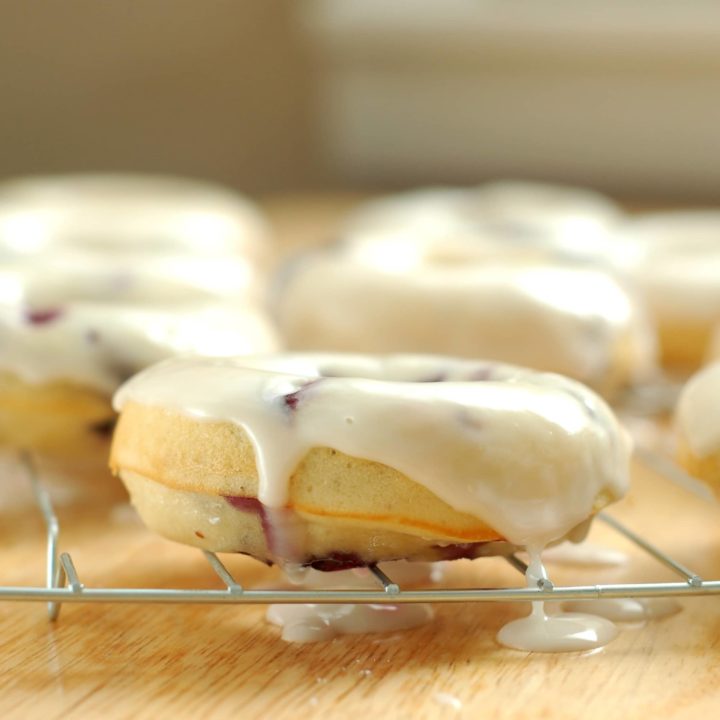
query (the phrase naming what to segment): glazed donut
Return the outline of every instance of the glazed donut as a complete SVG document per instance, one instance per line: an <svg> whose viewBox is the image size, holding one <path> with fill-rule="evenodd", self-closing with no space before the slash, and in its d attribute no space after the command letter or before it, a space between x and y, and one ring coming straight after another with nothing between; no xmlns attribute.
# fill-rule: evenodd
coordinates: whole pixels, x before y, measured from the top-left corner
<svg viewBox="0 0 720 720"><path fill-rule="evenodd" d="M120 415L111 450L111 469L124 480L134 504L147 525L171 539L210 550L246 553L266 562L293 563L331 570L399 558L435 560L494 553L501 542L541 549L545 544L581 531L596 511L622 496L627 487L629 443L606 404L584 386L564 378L493 363L424 356L388 356L281 354L266 356L214 359L174 358L147 369L124 384L114 397Z"/></svg>
<svg viewBox="0 0 720 720"><path fill-rule="evenodd" d="M720 397L720 363L716 363L705 368L690 379L683 388L676 408L677 452L679 462L690 474L708 483L718 497L720 497L720 424L718 420L718 401Z"/></svg>
<svg viewBox="0 0 720 720"><path fill-rule="evenodd" d="M622 387L650 377L654 368L654 338L642 309L618 279L600 269L547 258L543 251L501 252L468 236L427 234L416 236L397 234L352 241L296 261L278 285L276 313L285 344L290 350L368 352L427 352L467 357L482 357L568 375L609 396Z"/></svg>
<svg viewBox="0 0 720 720"><path fill-rule="evenodd" d="M680 371L697 370L707 356L714 330L720 323L720 211L708 210L691 210L648 214L629 223L624 234L625 265L628 274L644 299L658 331L661 358L666 367Z"/></svg>
<svg viewBox="0 0 720 720"><path fill-rule="evenodd" d="M256 298L263 274L264 223L249 203L229 192L209 185L172 178L120 176L64 176L10 182L0 187L0 336L0 447L28 449L66 460L92 457L88 467L103 468L114 418L110 397L119 384L139 369L177 353L232 355L276 349L275 332Z"/></svg>
<svg viewBox="0 0 720 720"><path fill-rule="evenodd" d="M534 246L566 255L597 260L603 257L614 237L614 231L622 219L622 212L609 198L590 190L528 181L501 181L470 188L426 188L370 201L351 214L346 227L345 237L352 239L369 235L403 233L421 236L426 233L451 235L470 234L479 242L508 247Z"/></svg>

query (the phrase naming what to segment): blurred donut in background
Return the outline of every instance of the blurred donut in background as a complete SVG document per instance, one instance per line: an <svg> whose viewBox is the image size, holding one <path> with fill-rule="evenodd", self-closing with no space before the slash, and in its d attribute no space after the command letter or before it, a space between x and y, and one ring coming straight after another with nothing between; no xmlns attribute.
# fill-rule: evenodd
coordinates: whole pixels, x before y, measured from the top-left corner
<svg viewBox="0 0 720 720"><path fill-rule="evenodd" d="M568 375L612 396L620 388L650 379L655 371L655 338L643 308L631 290L610 272L610 251L622 215L611 202L590 192L532 184L501 183L470 190L425 190L372 202L349 218L346 235L334 246L296 259L279 284L276 306L280 329L289 349L324 351L434 353L486 358Z"/></svg>
<svg viewBox="0 0 720 720"><path fill-rule="evenodd" d="M180 178L133 175L72 175L20 179L0 185L0 443L4 448L31 450L49 463L67 464L73 476L104 471L115 416L109 401L118 385L137 371L158 360L176 354L233 355L277 349L276 334L261 305L270 250L269 228L253 203L225 188Z"/></svg>

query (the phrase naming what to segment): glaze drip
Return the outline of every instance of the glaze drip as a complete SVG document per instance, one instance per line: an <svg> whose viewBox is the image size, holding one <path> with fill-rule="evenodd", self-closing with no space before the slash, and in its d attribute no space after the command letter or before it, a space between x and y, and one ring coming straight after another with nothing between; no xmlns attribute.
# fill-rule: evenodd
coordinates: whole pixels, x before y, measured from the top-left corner
<svg viewBox="0 0 720 720"><path fill-rule="evenodd" d="M306 604L293 606L283 605L271 605L266 614L268 621L282 628L282 638L287 641L304 643L326 640L342 634L393 632L411 629L431 621L434 616L433 608L428 604L410 605L354 605L342 604L326 605ZM344 570L337 568L338 572L321 572L305 567L286 565L282 571L290 582L305 589L326 589L355 588L376 589L377 585L367 570ZM439 579L442 570L437 564L399 562L381 563L381 569L403 586L421 584L426 585Z"/></svg>
<svg viewBox="0 0 720 720"><path fill-rule="evenodd" d="M563 612L551 615L547 615L544 602L534 601L529 615L511 622L502 627L497 636L498 643L510 648L531 652L568 652L585 651L602 647L612 641L618 634L617 628L607 619L588 614ZM547 574L541 560L540 549L530 549L530 561L526 575L528 587L538 587L538 581L547 580Z"/></svg>
<svg viewBox="0 0 720 720"><path fill-rule="evenodd" d="M271 605L267 612L268 622L282 627L282 639L289 642L306 643L330 640L338 635L393 632L411 629L429 623L434 616L432 608L427 604L379 605L365 605L326 604L322 605Z"/></svg>

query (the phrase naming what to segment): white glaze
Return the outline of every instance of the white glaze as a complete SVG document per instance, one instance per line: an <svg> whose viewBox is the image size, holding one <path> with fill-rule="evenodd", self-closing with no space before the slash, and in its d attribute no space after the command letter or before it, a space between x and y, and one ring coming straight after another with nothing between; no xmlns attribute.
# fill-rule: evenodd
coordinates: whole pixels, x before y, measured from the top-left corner
<svg viewBox="0 0 720 720"><path fill-rule="evenodd" d="M531 612L528 616L511 622L502 627L497 637L499 643L510 648L530 652L578 652L603 647L617 637L618 629L608 620L599 616L577 613L562 613L555 615L546 615L542 603L534 603Z"/></svg>
<svg viewBox="0 0 720 720"><path fill-rule="evenodd" d="M571 612L586 612L616 622L632 623L667 617L677 613L682 609L681 605L671 598L626 598L622 599L605 599L569 601L562 604L563 610Z"/></svg>
<svg viewBox="0 0 720 720"><path fill-rule="evenodd" d="M110 393L125 379L142 368L176 353L192 353L216 355L235 355L274 349L277 344L272 329L260 310L252 307L205 303L193 306L179 305L168 307L150 305L146 307L119 303L85 302L64 302L59 318L38 326L28 325L20 306L9 308L0 306L0 369L8 370L29 382L38 383L50 380L69 380Z"/></svg>
<svg viewBox="0 0 720 720"><path fill-rule="evenodd" d="M102 250L110 253L133 251L169 254L180 252L196 255L227 255L237 253L255 260L266 255L267 225L257 209L246 199L227 189L207 182L171 176L115 174L73 174L21 178L0 184L0 249L5 253L25 255L42 253L60 248L65 252Z"/></svg>
<svg viewBox="0 0 720 720"><path fill-rule="evenodd" d="M713 454L720 449L720 362L705 368L691 378L681 392L676 411L676 422L680 433L695 455L702 458Z"/></svg>
<svg viewBox="0 0 720 720"><path fill-rule="evenodd" d="M582 613L571 613L563 612L551 615L546 614L544 602L536 601L531 603L531 611L528 616L512 621L501 628L497 636L498 642L506 647L531 652L562 652L585 651L602 647L612 641L617 635L618 631L611 621L601 617ZM528 587L537 587L538 580L547 578L547 574L541 560L540 548L530 549L530 561L526 575Z"/></svg>
<svg viewBox="0 0 720 720"><path fill-rule="evenodd" d="M365 204L350 217L347 230L349 237L400 231L422 236L426 233L453 235L459 233L475 235L476 240L495 245L535 246L550 247L562 252L582 257L598 257L603 253L621 216L619 208L607 198L589 190L531 182L503 181L470 188L428 188L388 197Z"/></svg>
<svg viewBox="0 0 720 720"><path fill-rule="evenodd" d="M434 616L432 608L428 604L374 605L325 604L321 605L296 605L280 604L269 606L266 616L268 621L282 628L282 639L290 642L305 643L329 640L338 635L347 634L382 633L393 632L410 629L428 623Z"/></svg>
<svg viewBox="0 0 720 720"><path fill-rule="evenodd" d="M265 615L269 621L283 628L282 638L294 642L311 642L329 639L337 635L401 631L432 621L434 614L430 605L384 605L356 606L345 604L324 605L304 604L291 606L285 605L271 605ZM321 572L308 567L302 567L283 564L283 574L292 584L303 589L377 589L378 583L365 568L332 572ZM436 580L432 563L409 563L405 561L380 563L380 569L385 572L396 582L404 587L420 584L427 585Z"/></svg>
<svg viewBox="0 0 720 720"><path fill-rule="evenodd" d="M420 356L289 355L247 358L207 359L177 358L149 368L126 383L114 397L119 412L128 401L174 409L196 417L233 422L245 429L254 446L259 474L258 499L267 507L281 508L287 503L289 477L309 448L327 446L352 456L384 463L420 483L457 510L477 516L514 544L541 546L566 535L592 515L601 495L609 501L623 496L628 483L629 441L605 403L587 388L566 379L502 365ZM295 409L288 407L287 395L294 397Z"/></svg>
<svg viewBox="0 0 720 720"><path fill-rule="evenodd" d="M276 349L275 333L256 300L262 260L266 246L264 224L250 204L230 192L204 183L161 177L89 175L21 180L0 185L0 322L0 370L8 370L27 381L70 380L111 393L126 376L162 358L179 353L232 355Z"/></svg>
<svg viewBox="0 0 720 720"><path fill-rule="evenodd" d="M293 349L380 352L439 352L465 357L484 357L568 375L599 387L617 372L625 383L646 380L654 370L655 341L643 310L620 282L602 269L564 263L535 251L510 252L494 243L485 244L472 235L426 233L422 234L402 233L365 236L336 248L335 252L317 253L299 262L289 274L277 300L277 317L288 346Z"/></svg>

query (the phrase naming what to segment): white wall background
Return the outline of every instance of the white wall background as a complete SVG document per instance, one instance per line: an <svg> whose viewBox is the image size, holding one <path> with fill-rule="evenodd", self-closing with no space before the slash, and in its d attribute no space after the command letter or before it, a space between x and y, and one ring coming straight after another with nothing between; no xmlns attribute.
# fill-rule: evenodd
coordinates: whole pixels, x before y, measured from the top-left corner
<svg viewBox="0 0 720 720"><path fill-rule="evenodd" d="M325 157L336 173L354 182L402 184L432 180L475 181L494 176L540 177L588 184L626 197L720 201L720 3L703 0L614 0L520 0L510 1L438 0L316 0L303 6L306 31L316 50L320 77L318 116Z"/></svg>

